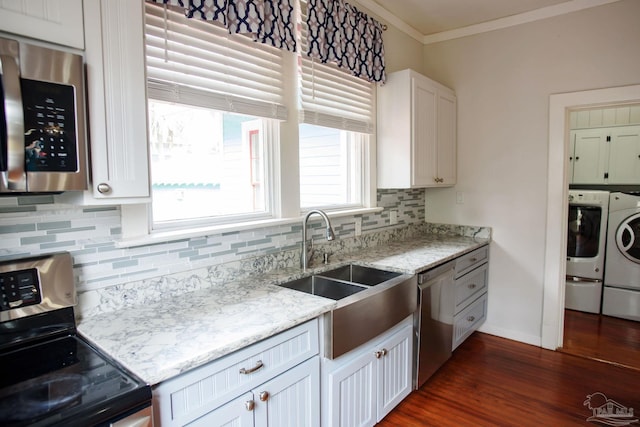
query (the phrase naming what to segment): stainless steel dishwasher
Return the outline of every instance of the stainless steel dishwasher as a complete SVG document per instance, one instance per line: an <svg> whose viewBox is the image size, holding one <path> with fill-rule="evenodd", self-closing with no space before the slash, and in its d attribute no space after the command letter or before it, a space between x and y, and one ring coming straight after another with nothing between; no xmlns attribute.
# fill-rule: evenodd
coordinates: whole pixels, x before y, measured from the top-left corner
<svg viewBox="0 0 640 427"><path fill-rule="evenodd" d="M455 262L448 262L418 275L418 309L414 314L415 335L414 356L416 377L415 382L416 390L451 357L452 351L454 304L454 272Z"/></svg>

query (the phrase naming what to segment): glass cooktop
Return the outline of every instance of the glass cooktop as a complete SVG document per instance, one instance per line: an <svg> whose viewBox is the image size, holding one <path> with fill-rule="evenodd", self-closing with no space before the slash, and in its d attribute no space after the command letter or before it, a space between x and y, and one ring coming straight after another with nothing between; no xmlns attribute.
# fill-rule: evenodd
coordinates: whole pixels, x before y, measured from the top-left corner
<svg viewBox="0 0 640 427"><path fill-rule="evenodd" d="M76 335L60 337L9 352L0 355L0 366L2 370L0 377L0 426L50 426L54 425L77 426L99 425L113 414L133 409L141 403L151 399L150 387L118 367L108 360Z"/></svg>

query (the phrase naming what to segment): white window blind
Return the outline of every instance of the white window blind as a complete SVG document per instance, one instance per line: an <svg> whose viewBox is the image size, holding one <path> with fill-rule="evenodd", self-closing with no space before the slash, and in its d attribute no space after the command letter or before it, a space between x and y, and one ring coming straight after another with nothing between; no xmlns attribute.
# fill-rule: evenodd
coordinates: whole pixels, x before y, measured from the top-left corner
<svg viewBox="0 0 640 427"><path fill-rule="evenodd" d="M214 23L185 17L184 10L146 2L146 49L149 97L154 99L180 103L249 115L283 120L288 117L283 98L283 50L254 42L250 37L239 35L229 35L227 30Z"/></svg>
<svg viewBox="0 0 640 427"><path fill-rule="evenodd" d="M302 51L300 63L301 83L301 102L300 121L305 123L363 133L373 134L375 130L375 85L363 79L358 78L332 64L323 64L310 58L306 54L308 47L308 31L306 23L307 1L301 0L301 7L302 18L301 23L302 35L301 39Z"/></svg>

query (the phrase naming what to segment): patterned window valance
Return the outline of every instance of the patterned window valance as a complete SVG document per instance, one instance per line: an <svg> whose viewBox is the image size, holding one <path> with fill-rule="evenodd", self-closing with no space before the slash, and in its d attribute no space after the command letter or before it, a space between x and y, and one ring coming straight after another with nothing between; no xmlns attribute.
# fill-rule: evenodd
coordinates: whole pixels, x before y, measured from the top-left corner
<svg viewBox="0 0 640 427"><path fill-rule="evenodd" d="M342 68L347 69L354 75L372 82L385 82L384 50L382 36L383 29L380 23L343 0L308 0L307 22L309 34L307 55L324 63L333 62Z"/></svg>
<svg viewBox="0 0 640 427"><path fill-rule="evenodd" d="M293 0L146 0L150 2L183 7L188 18L198 18L209 21L215 21L223 25L232 34L252 34L256 41L293 52L296 50L295 28Z"/></svg>

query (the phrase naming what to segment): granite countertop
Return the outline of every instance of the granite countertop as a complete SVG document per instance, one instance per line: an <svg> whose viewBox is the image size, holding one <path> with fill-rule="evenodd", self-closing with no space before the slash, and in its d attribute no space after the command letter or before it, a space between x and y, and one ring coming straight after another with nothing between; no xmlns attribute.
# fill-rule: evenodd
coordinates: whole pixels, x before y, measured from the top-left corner
<svg viewBox="0 0 640 427"><path fill-rule="evenodd" d="M97 315L81 320L78 327L80 334L142 379L152 385L156 384L328 312L336 305L336 301L280 287L275 285L302 275L300 268L273 271L248 280L232 281L216 287L183 294L180 299L172 298L156 303L119 311ZM331 263L307 272L307 274L332 268L348 262L408 273L416 273L433 267L471 251L487 243L489 239L434 234L404 241L392 242L354 254L333 259Z"/></svg>

